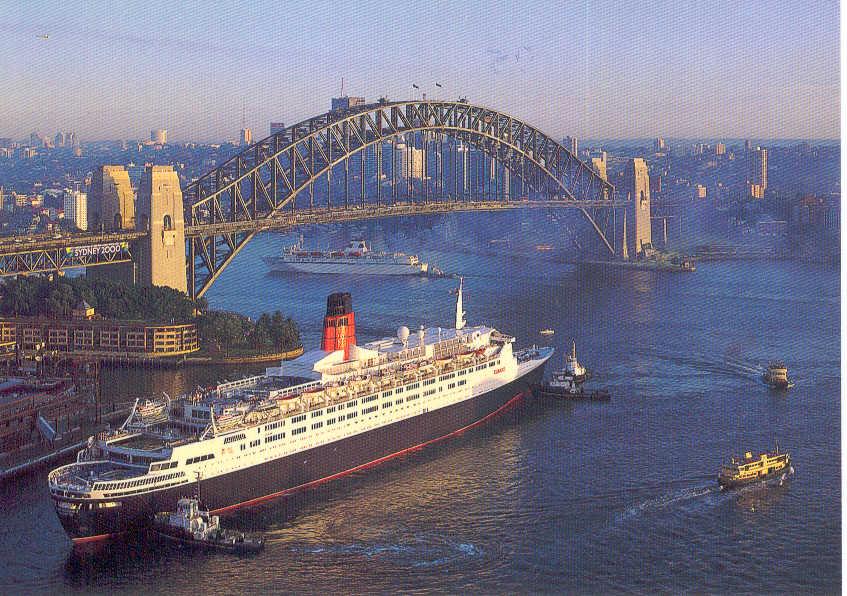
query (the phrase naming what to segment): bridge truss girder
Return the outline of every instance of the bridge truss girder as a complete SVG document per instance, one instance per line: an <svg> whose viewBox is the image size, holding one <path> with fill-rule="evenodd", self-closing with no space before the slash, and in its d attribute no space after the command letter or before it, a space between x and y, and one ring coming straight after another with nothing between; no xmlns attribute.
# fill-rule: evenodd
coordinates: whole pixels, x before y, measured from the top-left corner
<svg viewBox="0 0 847 596"><path fill-rule="evenodd" d="M399 140L430 133L458 139L498 161L532 191L547 196L552 204L566 204L580 209L610 253L615 254L615 243L608 240L609 214L617 203L614 188L560 144L537 129L508 115L490 109L461 102L417 101L373 104L353 112L327 113L294 125L251 146L190 185L185 192L186 207L185 222L195 232L188 240L188 286L193 297L201 296L256 232L259 220L272 219L285 212L298 210L298 197L308 189L308 209L315 208L312 189L320 179L327 178L327 209L350 209L349 166L358 164L361 186L356 207L364 207L367 198L365 188L365 154L371 147L376 154L378 169L382 169L382 148ZM331 188L333 172L343 164L344 203L333 205ZM377 205L383 204L380 182L376 198ZM395 181L390 204L397 202ZM227 232L216 232L222 224L227 224ZM396 176L394 157L392 153L392 176Z"/></svg>

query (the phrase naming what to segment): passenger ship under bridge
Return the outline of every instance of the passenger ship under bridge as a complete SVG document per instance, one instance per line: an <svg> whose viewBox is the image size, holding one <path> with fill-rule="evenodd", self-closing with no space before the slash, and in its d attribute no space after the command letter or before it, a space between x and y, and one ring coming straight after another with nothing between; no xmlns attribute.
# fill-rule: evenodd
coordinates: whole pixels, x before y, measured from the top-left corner
<svg viewBox="0 0 847 596"><path fill-rule="evenodd" d="M514 338L486 326L465 327L460 284L454 329L423 328L413 333L401 326L396 336L357 346L350 293L329 295L321 347L285 365L285 382L281 367L266 370L266 374L220 385L179 398L137 404L121 428L91 439L75 463L52 470L47 480L60 522L75 543L94 540L147 524L156 511L170 510L180 497L194 493L200 481L204 503L216 513L277 497L365 467L480 424L529 391L530 385L539 381L553 348L529 348L513 352ZM290 386L291 377L307 381Z"/></svg>

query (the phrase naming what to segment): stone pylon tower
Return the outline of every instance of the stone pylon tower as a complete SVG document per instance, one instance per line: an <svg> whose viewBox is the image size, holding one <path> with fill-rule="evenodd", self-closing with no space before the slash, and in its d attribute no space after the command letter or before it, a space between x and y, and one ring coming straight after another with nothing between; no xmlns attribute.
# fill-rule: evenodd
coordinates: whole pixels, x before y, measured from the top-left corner
<svg viewBox="0 0 847 596"><path fill-rule="evenodd" d="M624 177L623 191L630 200L630 205L626 208L628 233L624 236L629 257L636 258L642 254L645 248L652 247L649 176L646 162L641 158L633 158L627 164Z"/></svg>
<svg viewBox="0 0 847 596"><path fill-rule="evenodd" d="M88 196L86 211L89 232L109 232L135 229L135 197L127 170L121 165L101 165L94 170ZM103 265L87 269L86 276L111 281L117 281L129 284L135 283L135 263L123 263L121 264Z"/></svg>
<svg viewBox="0 0 847 596"><path fill-rule="evenodd" d="M107 231L130 230L135 229L135 200L128 173L123 166L113 165L104 165L97 168L93 173L87 208L88 227L90 231Z"/></svg>
<svg viewBox="0 0 847 596"><path fill-rule="evenodd" d="M148 236L139 242L138 282L146 285L167 286L187 293L186 254L184 228L183 199L179 180L177 174L171 166L147 166L140 183L138 205L137 230L148 231Z"/></svg>

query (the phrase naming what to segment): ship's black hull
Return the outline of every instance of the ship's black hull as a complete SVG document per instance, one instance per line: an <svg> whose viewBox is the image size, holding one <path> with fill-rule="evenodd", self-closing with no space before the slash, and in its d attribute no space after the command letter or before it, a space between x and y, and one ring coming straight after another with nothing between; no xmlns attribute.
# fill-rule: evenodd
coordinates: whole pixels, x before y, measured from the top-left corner
<svg viewBox="0 0 847 596"><path fill-rule="evenodd" d="M472 399L365 432L331 443L220 476L201 480L203 504L216 514L285 495L379 463L390 458L448 437L485 421L502 410L511 402L530 391L530 386L540 380L544 368L543 363L525 375L497 389ZM196 482L174 488L120 499L117 507L99 508L94 501L92 510L78 510L71 515L57 508L60 521L68 534L75 542L84 542L148 525L156 512L172 509L178 498L196 493Z"/></svg>

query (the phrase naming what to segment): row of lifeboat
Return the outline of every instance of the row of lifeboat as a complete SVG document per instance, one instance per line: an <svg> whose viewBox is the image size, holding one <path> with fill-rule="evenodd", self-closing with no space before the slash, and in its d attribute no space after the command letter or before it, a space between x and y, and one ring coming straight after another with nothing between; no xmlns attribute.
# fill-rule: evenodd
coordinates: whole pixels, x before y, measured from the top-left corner
<svg viewBox="0 0 847 596"><path fill-rule="evenodd" d="M356 375L343 380L315 386L300 391L279 396L270 401L265 400L254 404L243 402L229 409L214 419L218 432L227 432L240 425L262 423L298 411L306 411L386 390L398 385L424 379L457 369L453 355L428 361L408 362L391 370L384 370L377 373ZM472 365L487 360L486 353L487 348L483 347L475 350L469 350L456 354L462 364Z"/></svg>

